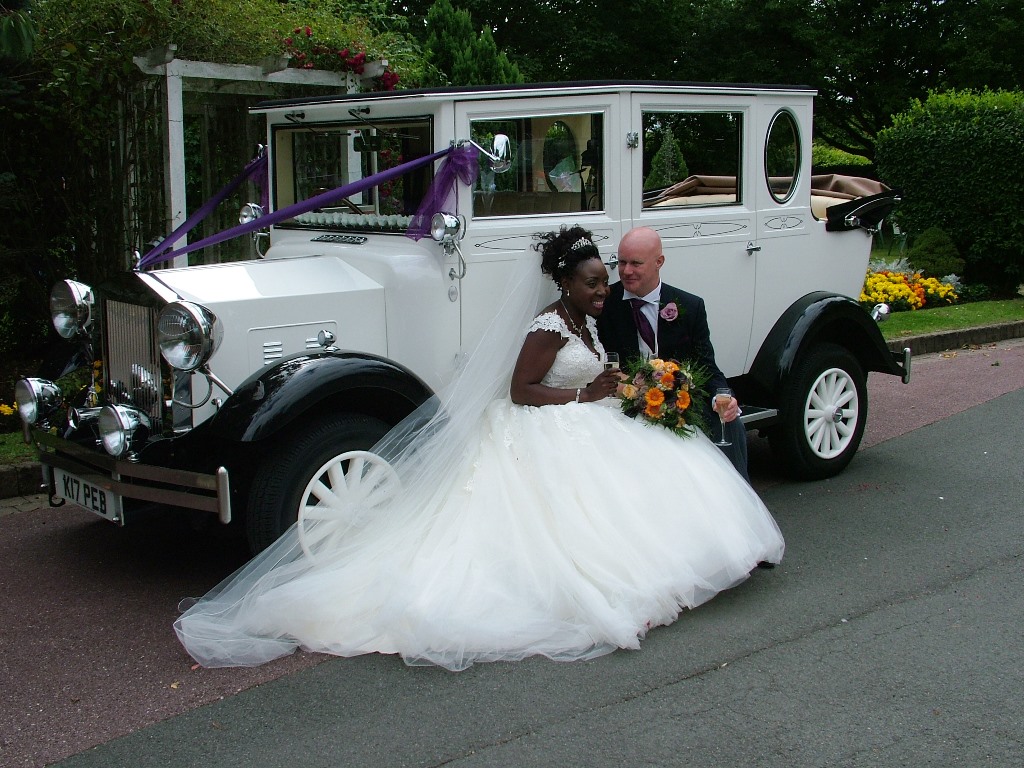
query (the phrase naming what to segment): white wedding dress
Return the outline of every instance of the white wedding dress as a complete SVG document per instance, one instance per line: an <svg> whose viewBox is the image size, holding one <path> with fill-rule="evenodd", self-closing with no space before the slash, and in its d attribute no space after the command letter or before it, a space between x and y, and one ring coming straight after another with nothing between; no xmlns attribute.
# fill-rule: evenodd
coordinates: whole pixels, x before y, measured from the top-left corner
<svg viewBox="0 0 1024 768"><path fill-rule="evenodd" d="M205 666L254 665L298 648L346 656L374 652L400 654L409 664L432 663L457 671L479 661L512 660L539 654L558 660L588 659L621 648L636 648L649 628L673 622L682 608L691 608L745 579L760 561L779 562L785 545L777 525L755 493L704 435L683 439L662 428L633 420L620 413L616 402L537 407L517 406L505 397L483 405L444 477L412 478L410 490L353 526L330 552L318 552L314 566L285 534L282 542L183 614L174 626L189 653ZM564 388L585 387L602 369L597 357L552 313L535 318L530 328L558 332L566 339L543 383ZM598 337L592 317L587 320L592 335Z"/></svg>

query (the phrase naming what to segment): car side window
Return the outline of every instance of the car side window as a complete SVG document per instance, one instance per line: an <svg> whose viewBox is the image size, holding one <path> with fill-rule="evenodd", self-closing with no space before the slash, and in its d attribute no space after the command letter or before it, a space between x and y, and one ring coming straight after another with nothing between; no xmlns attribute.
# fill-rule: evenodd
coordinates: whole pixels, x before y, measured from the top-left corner
<svg viewBox="0 0 1024 768"><path fill-rule="evenodd" d="M654 208L735 204L741 202L740 185L742 126L742 112L644 111L642 115L643 167L643 209Z"/></svg>
<svg viewBox="0 0 1024 768"><path fill-rule="evenodd" d="M573 213L604 210L605 195L602 169L603 116L600 112L479 120L471 121L471 138L482 147L491 147L495 134L505 134L511 141L511 170L502 174L491 170L485 157L481 156L479 177L473 192L473 218Z"/></svg>
<svg viewBox="0 0 1024 768"><path fill-rule="evenodd" d="M765 146L765 173L770 193L777 202L787 202L795 189L798 178L800 155L800 143L796 120L788 110L780 110L773 118L769 128Z"/></svg>

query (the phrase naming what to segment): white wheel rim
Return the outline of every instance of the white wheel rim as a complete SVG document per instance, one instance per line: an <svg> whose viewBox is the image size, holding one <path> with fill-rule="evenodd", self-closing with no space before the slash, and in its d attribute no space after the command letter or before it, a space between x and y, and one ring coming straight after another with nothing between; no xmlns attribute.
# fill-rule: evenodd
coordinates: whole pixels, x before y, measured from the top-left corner
<svg viewBox="0 0 1024 768"><path fill-rule="evenodd" d="M316 560L315 552L328 548L340 541L347 531L365 516L375 511L396 495L400 487L400 481L392 466L378 455L364 451L349 451L334 457L324 464L314 475L303 491L298 510L297 528L298 540L304 554L312 560Z"/></svg>
<svg viewBox="0 0 1024 768"><path fill-rule="evenodd" d="M815 455L822 459L833 459L845 451L853 439L859 420L859 398L856 383L845 370L832 368L821 373L811 388L804 406L804 431L808 446Z"/></svg>

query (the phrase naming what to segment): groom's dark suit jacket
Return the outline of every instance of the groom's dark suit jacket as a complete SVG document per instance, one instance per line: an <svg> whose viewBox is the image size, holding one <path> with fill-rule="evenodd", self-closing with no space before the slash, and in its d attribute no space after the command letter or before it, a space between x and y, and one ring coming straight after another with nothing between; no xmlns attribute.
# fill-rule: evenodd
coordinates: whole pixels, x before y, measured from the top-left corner
<svg viewBox="0 0 1024 768"><path fill-rule="evenodd" d="M709 393L720 387L728 386L725 376L718 367L715 359L704 301L699 297L663 283L661 291L660 309L671 303L675 303L680 314L671 322L659 317L656 330L659 356L663 359L673 359L702 366L709 372L710 378L705 387ZM623 300L624 289L620 282L611 286L603 311L597 321L598 335L607 352L618 352L622 364L640 357L638 336L630 304ZM744 425L737 419L724 426L723 432L732 444L721 449L742 476L747 479L747 440ZM711 409L709 397L704 404L704 418L708 425L716 423L718 418Z"/></svg>
<svg viewBox="0 0 1024 768"><path fill-rule="evenodd" d="M661 358L688 361L706 368L712 376L705 387L709 392L728 385L724 375L716 364L704 301L699 297L663 283L661 292L660 309L674 302L679 310L679 316L671 322L659 317L656 331L658 342L658 353ZM638 337L629 302L623 300L623 287L620 282L612 285L602 313L597 320L599 337L606 351L618 353L623 364L640 356Z"/></svg>

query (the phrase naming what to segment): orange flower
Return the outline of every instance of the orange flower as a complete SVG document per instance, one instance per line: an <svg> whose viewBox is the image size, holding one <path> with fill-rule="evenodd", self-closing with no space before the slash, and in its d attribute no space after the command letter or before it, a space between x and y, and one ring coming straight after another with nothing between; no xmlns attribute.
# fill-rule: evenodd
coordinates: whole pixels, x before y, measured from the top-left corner
<svg viewBox="0 0 1024 768"><path fill-rule="evenodd" d="M674 386L675 382L675 377L671 373L665 372L660 378L660 385L665 389L670 389Z"/></svg>
<svg viewBox="0 0 1024 768"><path fill-rule="evenodd" d="M660 389L652 388L645 393L645 400L648 405L656 408L661 406L664 402L665 398L664 394Z"/></svg>
<svg viewBox="0 0 1024 768"><path fill-rule="evenodd" d="M668 373L673 374L679 371L680 369L679 365L674 362L670 360L665 363L665 371Z"/></svg>
<svg viewBox="0 0 1024 768"><path fill-rule="evenodd" d="M691 398L688 392L683 390L677 394L676 407L680 410L686 410L690 406Z"/></svg>
<svg viewBox="0 0 1024 768"><path fill-rule="evenodd" d="M660 410L662 406L658 405L648 404L644 411L645 415L652 419L659 419L661 415Z"/></svg>

